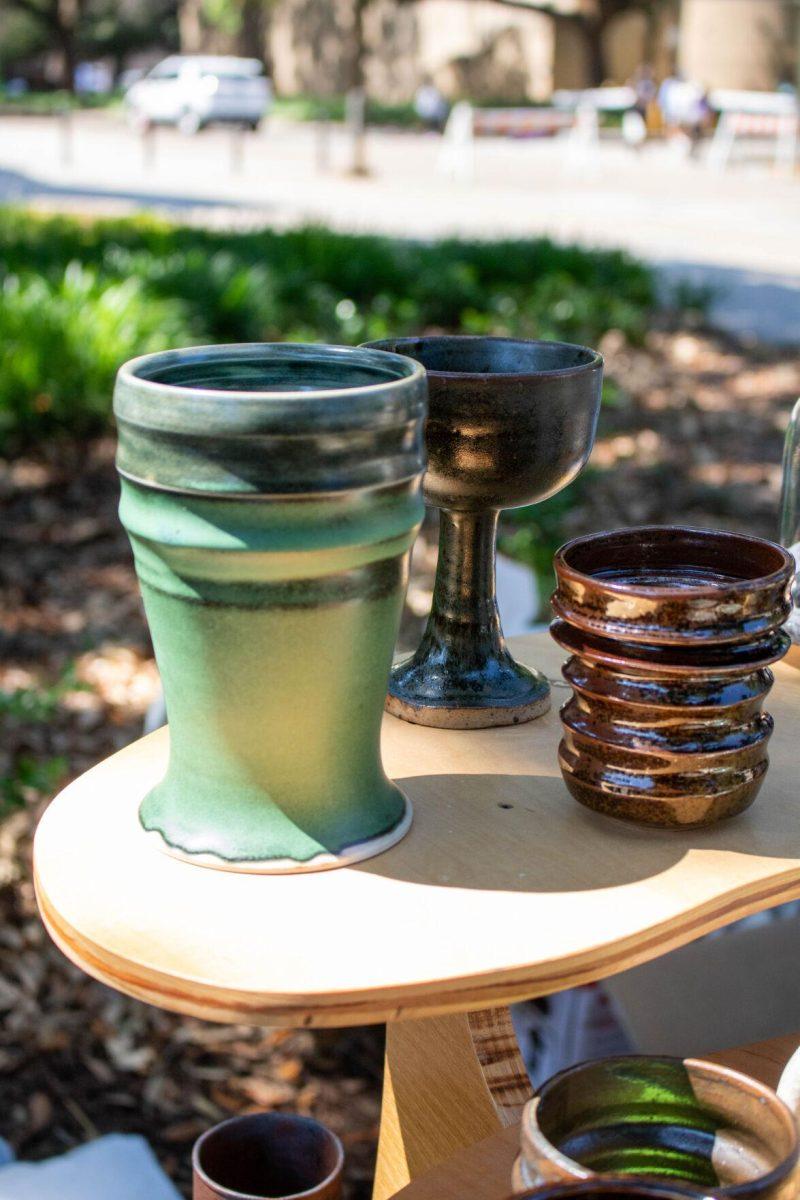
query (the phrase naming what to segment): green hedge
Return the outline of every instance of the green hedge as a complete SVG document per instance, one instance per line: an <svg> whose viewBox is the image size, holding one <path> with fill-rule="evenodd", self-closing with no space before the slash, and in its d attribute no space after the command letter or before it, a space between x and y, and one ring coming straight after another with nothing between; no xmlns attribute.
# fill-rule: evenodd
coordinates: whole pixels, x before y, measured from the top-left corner
<svg viewBox="0 0 800 1200"><path fill-rule="evenodd" d="M84 433L107 422L114 374L117 365L135 354L188 343L261 340L320 340L349 344L393 334L440 330L553 338L592 343L613 326L634 341L643 335L655 301L650 270L624 254L557 246L546 239L487 243L449 240L426 243L336 234L314 227L288 232L221 233L141 219L84 222L69 218L43 218L12 210L0 210L0 450L7 452L32 439L55 432Z"/></svg>

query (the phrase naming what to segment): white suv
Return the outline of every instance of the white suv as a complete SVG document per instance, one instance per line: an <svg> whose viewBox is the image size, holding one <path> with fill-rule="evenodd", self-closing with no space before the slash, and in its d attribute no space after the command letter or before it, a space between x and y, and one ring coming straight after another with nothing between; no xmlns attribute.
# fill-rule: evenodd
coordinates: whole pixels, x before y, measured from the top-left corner
<svg viewBox="0 0 800 1200"><path fill-rule="evenodd" d="M269 108L272 92L259 60L222 56L170 56L157 65L143 78L133 84L125 95L131 122L141 129L157 123L176 124L185 134L195 133L210 122L235 122L256 129Z"/></svg>

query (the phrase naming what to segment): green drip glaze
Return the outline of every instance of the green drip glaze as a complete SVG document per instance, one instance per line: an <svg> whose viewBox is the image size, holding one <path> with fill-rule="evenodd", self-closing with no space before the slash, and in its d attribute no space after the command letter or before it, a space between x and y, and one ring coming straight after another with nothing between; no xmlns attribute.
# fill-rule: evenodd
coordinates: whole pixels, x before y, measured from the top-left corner
<svg viewBox="0 0 800 1200"><path fill-rule="evenodd" d="M170 765L165 779L144 800L140 817L146 830L157 830L171 846L191 854L211 854L230 862L288 859L303 863L322 853L340 853L355 844L391 831L404 816L404 799L380 767L379 740L384 697L405 586L407 555L424 511L418 489L407 487L391 508L379 494L352 522L344 521L339 500L254 505L252 501L213 500L151 492L123 479L121 513L131 536L149 624L166 694L171 733ZM229 544L230 550L203 549L199 542L205 526L210 546ZM305 519L310 522L312 547L302 551ZM342 525L350 529L351 545L342 545ZM253 522L256 506L265 520Z"/></svg>

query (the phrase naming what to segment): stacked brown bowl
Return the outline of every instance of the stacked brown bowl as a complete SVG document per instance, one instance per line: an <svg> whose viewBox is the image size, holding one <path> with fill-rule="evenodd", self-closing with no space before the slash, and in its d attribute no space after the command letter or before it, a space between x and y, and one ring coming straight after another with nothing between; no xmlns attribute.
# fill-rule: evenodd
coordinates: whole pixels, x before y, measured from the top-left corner
<svg viewBox="0 0 800 1200"><path fill-rule="evenodd" d="M753 802L768 766L767 745L774 723L761 707L774 679L768 666L784 656L790 642L781 628L789 612L788 590L795 567L790 555L774 543L748 536L676 527L642 527L579 538L567 544L556 554L553 637L572 654L563 671L574 695L562 709L563 736L558 755L568 790L582 805L616 817L662 827L693 828L738 814Z"/></svg>

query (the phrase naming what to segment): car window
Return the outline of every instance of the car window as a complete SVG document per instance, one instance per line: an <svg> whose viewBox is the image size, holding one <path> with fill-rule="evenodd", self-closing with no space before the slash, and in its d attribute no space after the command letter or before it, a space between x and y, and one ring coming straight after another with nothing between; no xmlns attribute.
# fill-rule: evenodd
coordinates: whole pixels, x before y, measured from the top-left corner
<svg viewBox="0 0 800 1200"><path fill-rule="evenodd" d="M178 70L172 67L161 68L157 66L151 70L147 78L152 79L165 80L178 78Z"/></svg>
<svg viewBox="0 0 800 1200"><path fill-rule="evenodd" d="M221 79L238 80L247 80L264 76L262 71L257 72L251 71L245 71L230 69L224 69L220 70L215 70L209 73Z"/></svg>

